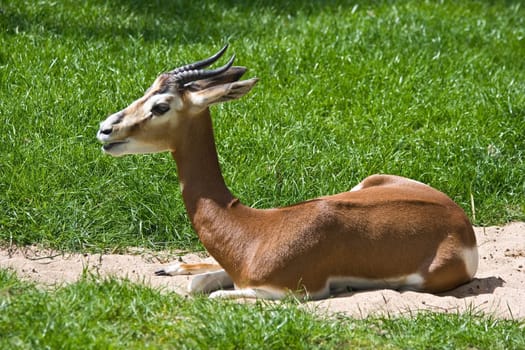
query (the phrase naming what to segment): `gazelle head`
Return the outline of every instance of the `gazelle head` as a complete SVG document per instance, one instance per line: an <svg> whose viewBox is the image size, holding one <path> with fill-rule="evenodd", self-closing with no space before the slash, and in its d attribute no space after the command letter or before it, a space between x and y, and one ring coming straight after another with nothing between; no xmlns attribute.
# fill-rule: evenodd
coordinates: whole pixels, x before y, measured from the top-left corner
<svg viewBox="0 0 525 350"><path fill-rule="evenodd" d="M177 131L186 119L199 117L212 104L227 101L241 97L249 91L257 82L256 78L242 81L238 81L245 72L247 68L232 66L235 55L224 66L211 70L204 69L219 59L227 49L227 45L214 55L204 60L182 66L166 73L161 74L143 96L122 110L111 115L101 123L97 135L98 140L103 143L103 151L113 156L119 156L130 154L152 153L175 150L173 140L177 135Z"/></svg>

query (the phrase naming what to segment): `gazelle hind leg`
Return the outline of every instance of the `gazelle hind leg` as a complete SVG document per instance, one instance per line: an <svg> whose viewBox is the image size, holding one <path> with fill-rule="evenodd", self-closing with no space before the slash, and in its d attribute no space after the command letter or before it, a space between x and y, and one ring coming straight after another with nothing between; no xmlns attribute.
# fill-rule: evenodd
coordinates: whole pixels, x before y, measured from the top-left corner
<svg viewBox="0 0 525 350"><path fill-rule="evenodd" d="M223 270L221 266L217 264L207 263L175 263L155 272L155 275L160 276L190 275L194 275L221 270Z"/></svg>
<svg viewBox="0 0 525 350"><path fill-rule="evenodd" d="M218 290L210 294L209 298L220 299L262 299L275 300L282 299L286 294L286 292L280 290L261 288L241 288L243 289L225 290Z"/></svg>
<svg viewBox="0 0 525 350"><path fill-rule="evenodd" d="M225 270L221 269L221 270L214 271L196 275L190 282L188 286L188 291L190 294L201 293L210 293L210 292L225 288L230 288L234 286L233 280L231 278Z"/></svg>

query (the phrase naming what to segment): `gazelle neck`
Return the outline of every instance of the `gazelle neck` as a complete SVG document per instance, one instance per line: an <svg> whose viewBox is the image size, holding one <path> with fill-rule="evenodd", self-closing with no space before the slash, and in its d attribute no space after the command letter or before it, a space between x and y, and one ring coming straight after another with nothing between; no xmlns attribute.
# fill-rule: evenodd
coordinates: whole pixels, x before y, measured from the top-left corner
<svg viewBox="0 0 525 350"><path fill-rule="evenodd" d="M172 155L177 164L179 180L181 187L182 194L185 205L191 220L194 224L194 217L201 201L210 201L219 207L223 208L227 207L236 201L225 184L220 168L217 155L209 109L207 107L201 114L184 121L184 125L181 126L183 137L177 137L175 148Z"/></svg>

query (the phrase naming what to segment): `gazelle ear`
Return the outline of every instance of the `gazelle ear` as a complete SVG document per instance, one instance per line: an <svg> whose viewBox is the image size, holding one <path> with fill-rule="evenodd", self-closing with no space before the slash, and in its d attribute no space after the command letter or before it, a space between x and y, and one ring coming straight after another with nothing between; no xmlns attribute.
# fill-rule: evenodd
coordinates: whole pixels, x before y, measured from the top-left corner
<svg viewBox="0 0 525 350"><path fill-rule="evenodd" d="M231 83L239 80L246 71L247 69L246 67L236 66L232 66L225 72L221 74L208 78L194 81L186 85L186 89L193 91L198 91L206 89L210 87L222 84Z"/></svg>
<svg viewBox="0 0 525 350"><path fill-rule="evenodd" d="M258 77L246 80L240 81L227 84L223 84L214 86L197 91L187 91L188 97L194 107L201 108L205 108L213 104L240 98L250 91L254 85L258 82Z"/></svg>

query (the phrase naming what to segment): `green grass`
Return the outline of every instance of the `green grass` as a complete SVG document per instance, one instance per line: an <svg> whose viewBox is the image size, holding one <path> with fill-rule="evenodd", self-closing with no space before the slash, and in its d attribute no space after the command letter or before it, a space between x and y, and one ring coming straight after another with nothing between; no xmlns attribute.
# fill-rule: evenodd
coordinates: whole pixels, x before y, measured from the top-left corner
<svg viewBox="0 0 525 350"><path fill-rule="evenodd" d="M248 75L262 78L253 92L241 100L213 108L218 150L226 182L243 202L260 208L285 205L317 196L348 190L370 173L393 173L423 181L447 193L465 209L475 225L492 225L525 218L525 9L519 1L288 1L284 4L265 0L246 2L232 1L40 1L0 1L0 243L34 244L72 251L112 250L127 247L202 249L188 221L181 199L174 162L168 154L115 159L102 155L95 137L99 122L140 96L160 72L211 54L228 41L238 63L249 67ZM423 314L407 318L373 318L362 321L316 317L291 303L242 305L197 299L189 301L122 281L93 281L88 278L66 287L43 291L0 270L0 348L75 348L206 347L212 344L218 348L281 347L284 343L300 348L524 348L523 324L470 315Z"/></svg>
<svg viewBox="0 0 525 350"><path fill-rule="evenodd" d="M163 293L125 281L101 280L89 275L71 285L44 290L19 280L11 273L0 271L0 349L141 349L151 348L202 349L352 349L357 348L384 349L522 349L525 345L524 324L466 313L462 315L420 314L412 319L388 317L380 317L356 320L342 316L336 317L321 316L299 307L292 299L281 303L259 302L252 304L240 304L236 302L220 302L197 297L190 302L173 293Z"/></svg>
<svg viewBox="0 0 525 350"><path fill-rule="evenodd" d="M0 102L2 163L0 169L0 240L21 244L38 243L69 250L101 249L129 246L199 248L180 199L175 165L168 154L111 159L101 153L95 135L100 121L142 95L158 73L210 54L228 41L240 64L250 67L248 75L262 78L254 92L241 100L213 108L218 148L225 178L234 193L246 204L262 207L282 206L317 196L346 191L370 173L393 173L423 181L449 194L472 216L471 195L475 206L475 225L487 225L525 219L525 59L525 9L517 3L476 1L462 2L378 1L360 5L343 1L291 1L283 6L260 0L245 4L229 1L190 4L174 1L91 1L36 2L11 1L0 4Z"/></svg>

